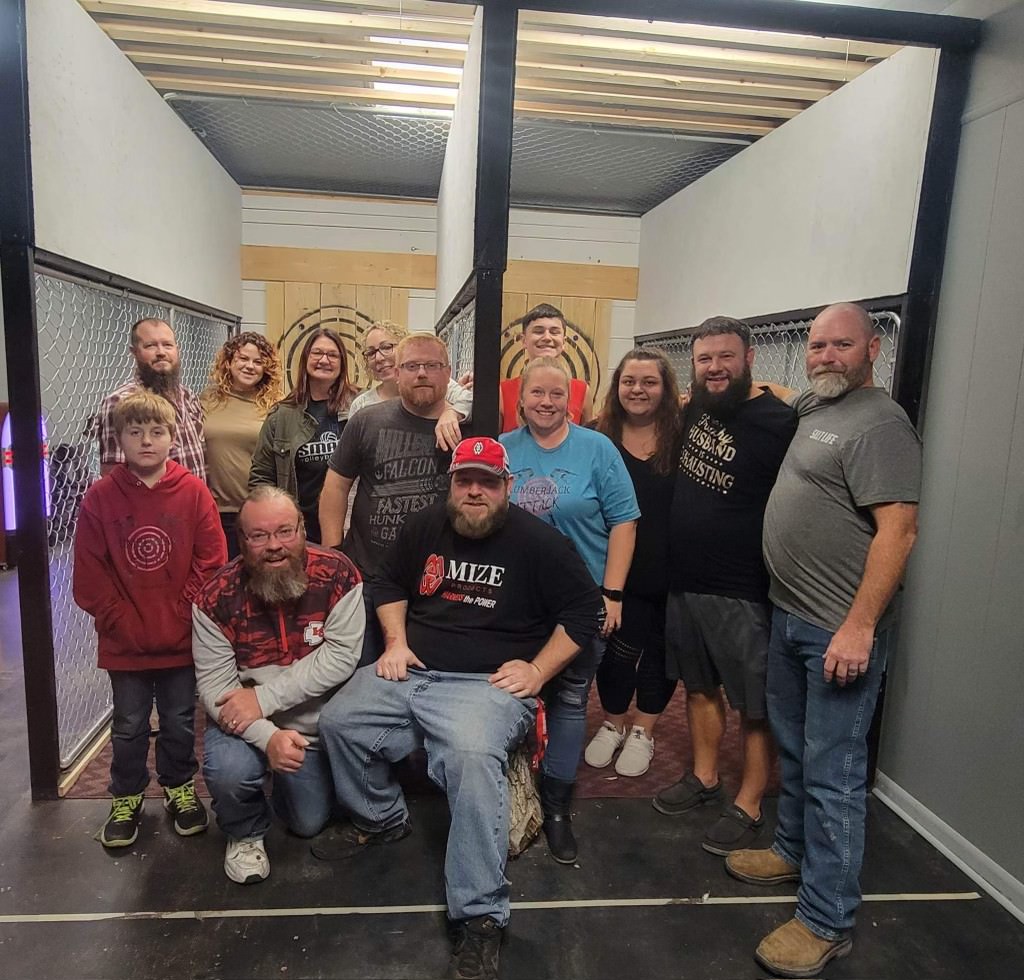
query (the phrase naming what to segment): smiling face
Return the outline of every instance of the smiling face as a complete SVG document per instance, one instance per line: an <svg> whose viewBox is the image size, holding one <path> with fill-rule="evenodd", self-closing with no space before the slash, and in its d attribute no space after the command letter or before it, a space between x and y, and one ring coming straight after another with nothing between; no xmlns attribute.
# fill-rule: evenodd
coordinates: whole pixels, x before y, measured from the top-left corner
<svg viewBox="0 0 1024 980"><path fill-rule="evenodd" d="M521 408L524 418L532 433L538 436L545 436L555 432L565 425L567 420L569 387L565 374L557 368L544 366L529 370L523 380L521 390Z"/></svg>
<svg viewBox="0 0 1024 980"><path fill-rule="evenodd" d="M856 307L844 306L826 308L812 323L809 333L806 352L806 372L812 388L821 398L835 399L853 389L873 385L873 364L880 350L880 338L874 334L870 320Z"/></svg>
<svg viewBox="0 0 1024 980"><path fill-rule="evenodd" d="M306 369L309 379L330 386L340 377L342 368L342 355L336 343L327 336L319 336L313 342L309 350L306 362Z"/></svg>
<svg viewBox="0 0 1024 980"><path fill-rule="evenodd" d="M161 422L151 421L149 422L128 422L118 434L117 438L129 469L138 477L145 478L159 472L166 463L173 440L173 433L170 427Z"/></svg>
<svg viewBox="0 0 1024 980"><path fill-rule="evenodd" d="M146 320L138 324L134 332L134 340L131 350L138 367L160 374L170 374L180 367L180 356L174 332L166 322L159 320Z"/></svg>
<svg viewBox="0 0 1024 980"><path fill-rule="evenodd" d="M247 501L239 514L240 544L244 563L249 576L248 587L265 602L280 603L297 598L303 594L308 584L305 568L306 554L306 538L301 516L293 501L287 498L272 498L267 500Z"/></svg>
<svg viewBox="0 0 1024 980"><path fill-rule="evenodd" d="M363 343L363 356L367 367L375 381L379 383L395 381L398 375L396 353L398 340L386 331L379 328L372 328L366 333Z"/></svg>
<svg viewBox="0 0 1024 980"><path fill-rule="evenodd" d="M644 360L627 360L622 369L618 386L618 398L627 418L634 423L643 423L654 418L664 396L664 384L657 362Z"/></svg>
<svg viewBox="0 0 1024 980"><path fill-rule="evenodd" d="M232 389L238 394L245 394L250 393L257 387L264 376L265 366L261 353L255 344L248 343L241 346L234 354L228 367Z"/></svg>
<svg viewBox="0 0 1024 980"><path fill-rule="evenodd" d="M513 478L505 478L481 469L465 468L452 474L447 507L448 516L456 532L462 536L476 539L488 536L504 523L507 513Z"/></svg>
<svg viewBox="0 0 1024 980"><path fill-rule="evenodd" d="M432 415L443 407L451 372L446 351L441 343L429 340L411 339L402 344L400 354L398 384L399 394L407 410L424 417Z"/></svg>
<svg viewBox="0 0 1024 980"><path fill-rule="evenodd" d="M528 361L541 356L560 357L563 353L565 341L565 327L561 319L554 317L540 317L532 321L524 327L522 338Z"/></svg>

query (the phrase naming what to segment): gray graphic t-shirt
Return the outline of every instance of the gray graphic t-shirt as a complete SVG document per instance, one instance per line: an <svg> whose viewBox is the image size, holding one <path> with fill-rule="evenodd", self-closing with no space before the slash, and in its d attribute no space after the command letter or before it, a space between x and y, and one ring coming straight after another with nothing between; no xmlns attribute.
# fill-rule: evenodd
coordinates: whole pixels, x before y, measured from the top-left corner
<svg viewBox="0 0 1024 980"><path fill-rule="evenodd" d="M823 400L811 392L803 392L794 403L799 423L768 501L764 526L764 555L770 578L770 599L775 605L819 627L834 632L842 625L862 578L868 550L875 532L870 507L883 503L919 501L921 478L921 441L903 410L882 388L859 388L836 400ZM878 626L887 626L888 613Z"/></svg>
<svg viewBox="0 0 1024 980"><path fill-rule="evenodd" d="M420 418L405 410L399 397L362 410L347 423L330 468L345 478L358 480L350 527L341 548L366 577L374 574L385 550L396 537L407 515L424 509L448 492L450 453L436 449L434 432L437 420Z"/></svg>

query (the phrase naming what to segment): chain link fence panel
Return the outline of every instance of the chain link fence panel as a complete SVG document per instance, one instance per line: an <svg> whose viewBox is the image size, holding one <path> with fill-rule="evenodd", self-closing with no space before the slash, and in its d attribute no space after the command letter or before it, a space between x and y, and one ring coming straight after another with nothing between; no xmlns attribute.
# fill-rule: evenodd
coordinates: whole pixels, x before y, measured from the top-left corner
<svg viewBox="0 0 1024 980"><path fill-rule="evenodd" d="M107 720L112 706L108 678L96 668L96 642L92 619L75 605L72 596L72 547L79 506L89 485L99 477L99 458L92 420L104 396L130 378L134 367L128 351L131 324L145 317L159 317L174 325L182 355L183 383L201 391L216 350L226 340L231 324L198 316L109 289L38 272L36 279L37 324L43 416L48 435L50 496L49 515L49 564L61 767L67 768Z"/></svg>
<svg viewBox="0 0 1024 980"><path fill-rule="evenodd" d="M752 372L755 379L772 382L796 389L807 387L804 352L808 333L812 319L793 321L782 321L764 324L751 328L751 345L756 353ZM881 349L874 367L875 383L891 392L894 377L900 325L900 315L894 311L878 311L870 314L881 339ZM691 377L691 330L685 329L673 334L650 335L637 337L637 345L657 347L666 353L675 370L681 386L685 387Z"/></svg>
<svg viewBox="0 0 1024 980"><path fill-rule="evenodd" d="M469 302L446 323L439 327L437 333L447 346L452 367L452 377L456 379L473 371L474 359L475 315L475 298Z"/></svg>

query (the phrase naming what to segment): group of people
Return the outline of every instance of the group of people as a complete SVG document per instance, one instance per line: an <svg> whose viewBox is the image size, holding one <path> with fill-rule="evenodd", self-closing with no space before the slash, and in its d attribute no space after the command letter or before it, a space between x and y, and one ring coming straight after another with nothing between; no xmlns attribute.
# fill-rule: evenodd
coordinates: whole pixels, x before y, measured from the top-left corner
<svg viewBox="0 0 1024 980"><path fill-rule="evenodd" d="M100 667L109 671L113 691L111 812L99 835L105 847L130 846L138 837L146 784L150 710L157 706L156 769L175 830L184 837L207 829L208 817L195 791L195 691L208 714L202 768L226 845L224 873L239 884L259 882L271 872L265 841L274 813L323 860L350 859L374 845L396 845L413 831L392 764L424 748L428 775L447 795L452 820L444 869L454 977L495 977L508 918L509 757L546 710L547 738L539 775L544 837L556 862L577 861L571 802L580 761L630 777L648 771L656 726L680 679L684 682L693 759L679 780L656 794L654 807L670 817L717 807L702 844L739 880L760 885L800 881L795 916L761 941L755 958L779 976L810 976L850 949L863 851L868 731L882 676L900 581L914 540L921 443L904 413L872 379L880 342L864 309L845 303L826 308L811 325L806 352L809 389L801 394L754 382L750 331L741 321L715 316L692 333L692 377L685 397L664 354L639 347L622 358L600 410L562 359L568 324L556 308L543 304L520 319L527 366L499 391L503 435L471 436L472 378L454 382L444 342L382 321L366 332L361 352L376 387L355 393L341 337L322 327L306 337L292 393L282 399L278 352L257 333L234 336L217 355L208 389L198 399L180 384L177 344L167 323L145 319L131 329L135 377L105 399L97 418L103 475L82 501L75 547L74 598L97 622ZM741 714L743 773L736 796L726 800L718 769L726 701ZM777 750L781 771L778 823L771 848L752 849L763 828L762 802ZM605 718L586 748L586 710L594 677Z"/></svg>

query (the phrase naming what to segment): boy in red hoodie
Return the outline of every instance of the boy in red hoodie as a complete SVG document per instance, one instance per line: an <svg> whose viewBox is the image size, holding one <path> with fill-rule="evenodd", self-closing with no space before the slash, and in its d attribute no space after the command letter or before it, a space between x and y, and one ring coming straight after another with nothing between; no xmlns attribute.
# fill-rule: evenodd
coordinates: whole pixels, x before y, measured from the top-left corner
<svg viewBox="0 0 1024 980"><path fill-rule="evenodd" d="M111 784L112 808L98 838L106 848L130 846L137 839L145 789L150 779L147 764L152 706L155 699L160 723L156 741L156 769L164 794L164 807L173 815L175 832L184 836L200 833L208 826L207 812L195 794L194 779L197 767L194 745L195 679L191 647L191 603L207 578L227 561L226 545L215 502L204 483L167 456L175 435L175 408L163 398L145 390L120 400L113 413L113 426L126 461L90 487L81 505L74 545L73 592L77 605L94 617L98 638L98 665L109 672L113 696Z"/></svg>

